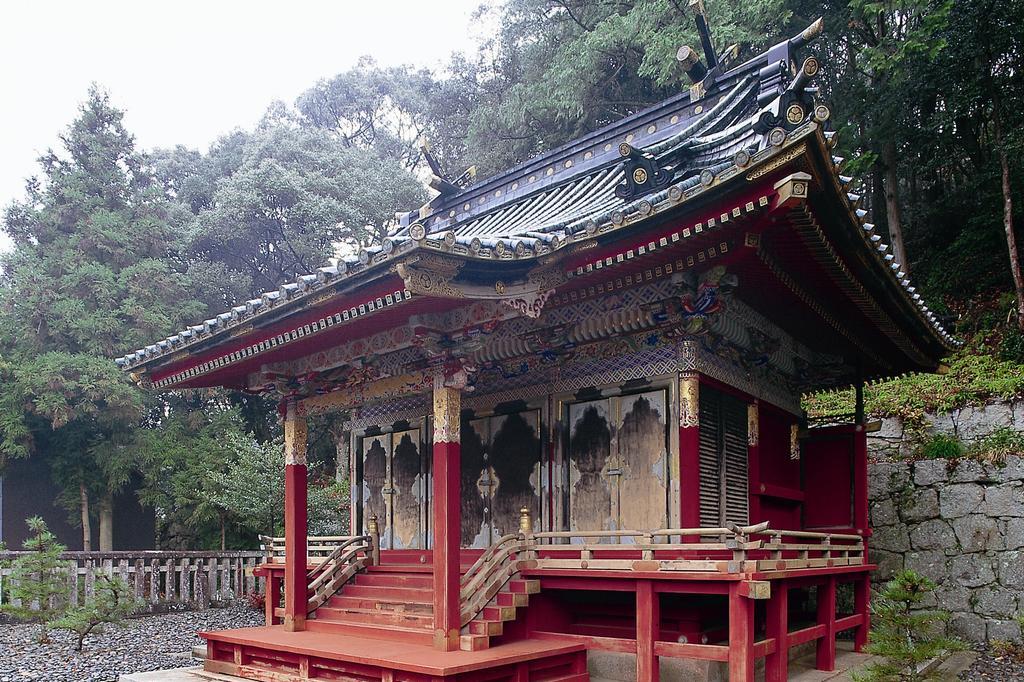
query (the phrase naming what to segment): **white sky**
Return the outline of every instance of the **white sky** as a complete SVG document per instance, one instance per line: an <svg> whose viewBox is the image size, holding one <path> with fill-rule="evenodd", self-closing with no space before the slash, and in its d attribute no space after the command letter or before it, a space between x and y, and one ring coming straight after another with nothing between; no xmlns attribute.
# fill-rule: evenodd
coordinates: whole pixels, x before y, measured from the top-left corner
<svg viewBox="0 0 1024 682"><path fill-rule="evenodd" d="M440 66L451 52L471 49L478 34L469 17L482 0L292 0L288 2L221 0L158 2L151 0L6 0L0 3L0 91L5 99L0 111L0 207L23 195L24 179L39 172L35 159L49 147L58 145L58 135L73 120L91 82L97 82L110 92L114 105L126 111L125 124L143 150L180 144L205 150L218 136L238 127L250 127L259 120L268 104L277 99L289 102L319 79L332 76L354 65L361 55L370 55L383 65ZM0 251L9 247L9 240L0 232Z"/></svg>

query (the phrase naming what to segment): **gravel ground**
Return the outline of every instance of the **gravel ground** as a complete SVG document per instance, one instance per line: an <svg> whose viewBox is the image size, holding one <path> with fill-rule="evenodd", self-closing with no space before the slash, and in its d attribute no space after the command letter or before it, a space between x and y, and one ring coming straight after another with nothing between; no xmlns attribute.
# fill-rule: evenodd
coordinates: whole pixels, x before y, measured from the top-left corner
<svg viewBox="0 0 1024 682"><path fill-rule="evenodd" d="M199 630L212 630L263 625L263 613L244 607L235 607L149 616L128 620L126 627L108 626L105 631L87 638L82 653L74 650L75 636L67 631L52 631L50 645L37 645L38 625L0 625L0 682L22 682L29 679L50 682L87 682L116 681L121 674L179 667L191 665L189 657L192 647L204 643L194 634Z"/></svg>
<svg viewBox="0 0 1024 682"><path fill-rule="evenodd" d="M1016 681L1024 680L1024 659L1015 659L1009 656L997 656L989 648L978 648L978 657L969 669L960 673L959 678L963 680L983 680Z"/></svg>

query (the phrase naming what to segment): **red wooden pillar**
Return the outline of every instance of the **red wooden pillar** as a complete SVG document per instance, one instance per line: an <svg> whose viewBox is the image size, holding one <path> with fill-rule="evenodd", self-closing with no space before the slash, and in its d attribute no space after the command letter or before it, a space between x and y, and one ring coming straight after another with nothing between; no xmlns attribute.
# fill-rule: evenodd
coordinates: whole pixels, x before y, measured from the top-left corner
<svg viewBox="0 0 1024 682"><path fill-rule="evenodd" d="M868 643L868 635L870 628L870 573L866 572L854 581L854 611L862 616L862 622L854 631L854 647L856 652L861 652Z"/></svg>
<svg viewBox="0 0 1024 682"><path fill-rule="evenodd" d="M699 451L699 378L695 372L686 372L680 376L679 391L679 448L680 502L680 525L685 528L695 528L700 526L700 485L699 474L700 470Z"/></svg>
<svg viewBox="0 0 1024 682"><path fill-rule="evenodd" d="M773 581L771 587L772 593L767 605L767 638L775 640L774 652L767 656L765 666L765 682L785 682L788 677L788 587L783 581Z"/></svg>
<svg viewBox="0 0 1024 682"><path fill-rule="evenodd" d="M637 682L660 682L660 668L659 659L654 650L654 644L659 637L660 621L660 603L659 596L653 588L653 581L647 580L637 581L636 604L636 645L637 649L636 662Z"/></svg>
<svg viewBox="0 0 1024 682"><path fill-rule="evenodd" d="M274 625L277 621L275 611L279 605L281 594L281 581L275 572L268 571L265 580L265 623L267 626Z"/></svg>
<svg viewBox="0 0 1024 682"><path fill-rule="evenodd" d="M760 486L762 481L760 465L759 429L760 421L760 406L757 400L747 405L748 466L748 494L749 524L756 524L762 521Z"/></svg>
<svg viewBox="0 0 1024 682"><path fill-rule="evenodd" d="M828 578L817 588L817 621L819 625L824 625L825 632L821 638L817 640L816 661L816 668L820 670L831 671L835 669L836 649L836 580L834 576Z"/></svg>
<svg viewBox="0 0 1024 682"><path fill-rule="evenodd" d="M434 533L433 554L433 602L434 648L444 651L451 651L459 649L460 619L460 543L461 536L460 475L460 389L446 386L440 376L435 382L433 397L434 424L433 431L433 524Z"/></svg>
<svg viewBox="0 0 1024 682"><path fill-rule="evenodd" d="M729 587L729 632L728 636L729 650L728 664L729 668L728 682L754 682L754 602L741 594L741 581L732 581Z"/></svg>
<svg viewBox="0 0 1024 682"><path fill-rule="evenodd" d="M285 489L284 517L285 533L284 628L289 631L300 631L305 629L307 606L307 463L306 457L307 437L307 425L304 417L297 414L297 406L294 400L288 400L284 407Z"/></svg>

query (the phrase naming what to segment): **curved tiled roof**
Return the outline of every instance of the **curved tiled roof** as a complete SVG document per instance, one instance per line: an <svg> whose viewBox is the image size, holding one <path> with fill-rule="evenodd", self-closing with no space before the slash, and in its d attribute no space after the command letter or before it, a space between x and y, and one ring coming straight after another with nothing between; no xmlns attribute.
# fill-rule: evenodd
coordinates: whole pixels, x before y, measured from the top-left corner
<svg viewBox="0 0 1024 682"><path fill-rule="evenodd" d="M813 27L798 38L784 42L724 74L713 72L693 89L475 185L435 199L419 211L404 214L397 228L378 246L369 247L202 322L115 360L123 369L133 369L269 315L338 282L363 276L417 249L452 252L469 259L492 260L530 259L560 250L600 229L617 229L657 211L655 207L672 204L697 196L750 163L777 153L794 136L828 119L828 108L803 104L799 120L788 120L795 90L807 81L808 63L794 77L792 51L813 37ZM951 349L957 344L928 309L874 226L863 222L867 213L858 208L860 196L844 190L848 207L882 265L944 346ZM628 188L633 159L668 172L658 188L630 196ZM853 180L838 174L842 159L835 157L832 170L844 188Z"/></svg>

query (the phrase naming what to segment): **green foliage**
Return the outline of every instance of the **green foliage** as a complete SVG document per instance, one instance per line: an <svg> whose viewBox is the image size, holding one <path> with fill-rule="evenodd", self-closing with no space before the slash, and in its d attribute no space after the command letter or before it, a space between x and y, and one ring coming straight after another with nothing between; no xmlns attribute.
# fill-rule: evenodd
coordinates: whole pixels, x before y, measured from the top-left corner
<svg viewBox="0 0 1024 682"><path fill-rule="evenodd" d="M20 605L5 604L3 610L17 619L39 623L41 627L38 639L39 643L49 643L48 623L61 613L67 596L66 567L60 556L65 550L40 517L31 517L25 521L33 535L23 542L23 549L29 553L12 560L11 586L8 597L14 600L20 600Z"/></svg>
<svg viewBox="0 0 1024 682"><path fill-rule="evenodd" d="M906 426L922 435L928 425L926 413L946 411L971 405L980 405L992 400L1012 400L1024 394L1024 364L999 359L987 346L979 344L959 352L948 360L949 370L946 374L918 374L867 386L864 392L866 413L875 417L900 417ZM804 405L810 415L823 416L853 412L854 395L852 390L817 394L805 397Z"/></svg>
<svg viewBox="0 0 1024 682"><path fill-rule="evenodd" d="M65 614L49 623L51 627L69 630L77 635L76 650L81 652L85 638L97 628L105 624L123 625L125 619L137 612L144 606L144 602L134 596L129 585L121 578L102 574L97 577L94 597L82 606L70 608Z"/></svg>
<svg viewBox="0 0 1024 682"><path fill-rule="evenodd" d="M1000 465L1006 462L1007 457L1024 455L1024 433L1007 427L1000 427L981 439L971 444L967 449L967 457Z"/></svg>
<svg viewBox="0 0 1024 682"><path fill-rule="evenodd" d="M918 666L944 652L961 648L960 643L938 634L949 615L943 612L920 610L925 597L936 588L932 581L907 569L897 573L872 602L872 624L867 651L884 658L882 662L869 664L865 673L853 675L858 682L888 682L895 681L916 682L933 678L930 673L918 673Z"/></svg>
<svg viewBox="0 0 1024 682"><path fill-rule="evenodd" d="M964 445L959 439L954 436L938 433L940 434L934 434L921 445L918 450L918 456L923 459L937 459L956 460L963 456L965 449Z"/></svg>
<svg viewBox="0 0 1024 682"><path fill-rule="evenodd" d="M279 439L261 444L248 435L228 434L227 445L235 452L235 457L225 471L210 474L211 484L204 494L209 504L229 512L245 527L254 532L271 535L279 535L283 528L284 498L284 457L283 442ZM338 534L347 529L348 483L311 481L308 492L308 523L311 534Z"/></svg>
<svg viewBox="0 0 1024 682"><path fill-rule="evenodd" d="M486 173L502 170L682 91L689 85L674 56L682 44L700 47L691 12L684 3L671 0L599 1L512 0L495 9L499 33L484 43L470 70L463 61L454 65L457 73L475 81L477 102L469 117L468 148L474 162ZM781 0L760 0L756 2L708 2L707 8L719 51L731 44L765 46L785 31L791 12Z"/></svg>
<svg viewBox="0 0 1024 682"><path fill-rule="evenodd" d="M114 364L111 357L153 342L204 312L204 306L191 295L180 256L181 236L167 221L171 206L146 169L145 162L123 124L123 115L99 88L93 87L61 141L63 149L47 151L39 160L44 177L28 181L25 198L6 207L2 225L14 244L13 250L0 256L0 323L5 331L0 343L4 361L0 394L0 456L25 456L32 448L48 458L66 497L80 500L79 486L92 496L107 499L125 483L133 466L133 453L124 447L142 414L146 398Z"/></svg>

